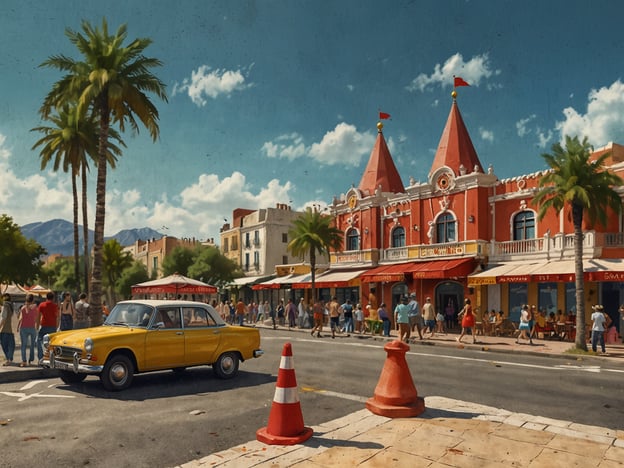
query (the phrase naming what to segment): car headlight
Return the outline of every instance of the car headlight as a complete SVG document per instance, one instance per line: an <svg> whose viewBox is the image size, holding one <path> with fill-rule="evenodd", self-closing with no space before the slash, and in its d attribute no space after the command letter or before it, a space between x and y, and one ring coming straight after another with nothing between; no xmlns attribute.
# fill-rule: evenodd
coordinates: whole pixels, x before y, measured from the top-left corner
<svg viewBox="0 0 624 468"><path fill-rule="evenodd" d="M45 334L43 337L42 341L43 347L47 349L49 348L50 338L48 334Z"/></svg>
<svg viewBox="0 0 624 468"><path fill-rule="evenodd" d="M93 349L93 340L90 338L86 338L84 342L84 347L87 353L91 353Z"/></svg>

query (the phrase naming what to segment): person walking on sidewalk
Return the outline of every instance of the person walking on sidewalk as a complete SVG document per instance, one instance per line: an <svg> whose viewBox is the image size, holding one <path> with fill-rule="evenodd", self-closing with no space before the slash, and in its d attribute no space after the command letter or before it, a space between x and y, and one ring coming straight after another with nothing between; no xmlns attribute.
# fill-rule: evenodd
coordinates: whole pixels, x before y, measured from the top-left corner
<svg viewBox="0 0 624 468"><path fill-rule="evenodd" d="M74 321L76 314L76 310L74 305L72 301L71 293L65 292L63 295L63 301L60 305L60 330L63 331L68 330L72 330Z"/></svg>
<svg viewBox="0 0 624 468"><path fill-rule="evenodd" d="M516 340L517 345L520 338L527 340L529 340L529 342L532 346L532 339L530 334L531 332L530 322L531 318L531 313L528 305L523 305L521 312L519 329L520 333Z"/></svg>
<svg viewBox="0 0 624 468"><path fill-rule="evenodd" d="M409 299L407 296L403 296L401 302L396 307L394 312L395 316L395 323L397 323L399 328L399 339L404 342L408 344L411 333L410 319L408 314L410 309L408 305Z"/></svg>
<svg viewBox="0 0 624 468"><path fill-rule="evenodd" d="M591 316L592 324L592 328L591 341L592 351L597 352L597 345L600 341L601 349L602 353L605 354L606 352L604 337L604 325L606 321L605 316L602 311L602 306L598 305L592 306L593 312Z"/></svg>
<svg viewBox="0 0 624 468"><path fill-rule="evenodd" d="M461 318L461 324L462 330L460 336L456 338L457 342L461 343L463 338L466 333L471 333L473 340L473 344L476 343L475 326L475 317L472 308L470 299L466 297L464 307L460 313L458 314L458 318Z"/></svg>
<svg viewBox="0 0 624 468"><path fill-rule="evenodd" d="M81 293L79 297L79 301L75 305L75 310L74 329L81 329L89 327L89 316L88 311L89 305L86 299L87 297L86 293Z"/></svg>
<svg viewBox="0 0 624 468"><path fill-rule="evenodd" d="M429 329L430 333L430 338L434 336L436 328L436 317L434 308L431 302L431 298L426 296L425 303L423 306L422 311L423 318L425 322L425 327Z"/></svg>
<svg viewBox="0 0 624 468"><path fill-rule="evenodd" d="M382 322L383 336L390 337L390 333L391 323L388 313L386 309L386 304L382 303L378 310L378 317Z"/></svg>
<svg viewBox="0 0 624 468"><path fill-rule="evenodd" d="M313 336L316 331L318 339L322 337L321 333L323 328L324 313L323 311L324 309L321 303L318 300L314 302L313 309L313 314L314 326L311 331L311 335Z"/></svg>
<svg viewBox="0 0 624 468"><path fill-rule="evenodd" d="M46 301L40 304L38 308L38 313L36 323L36 328L38 329L37 340L38 362L41 365L44 353L42 344L44 335L56 332L59 326L59 313L57 305L54 301L55 296L53 292L48 292L46 296Z"/></svg>
<svg viewBox="0 0 624 468"><path fill-rule="evenodd" d="M289 329L297 327L296 326L296 325L297 308L291 298L289 298L288 301L286 308L286 314L288 321L288 327Z"/></svg>
<svg viewBox="0 0 624 468"><path fill-rule="evenodd" d="M15 339L12 328L12 319L14 312L10 294L6 293L3 296L2 310L0 314L0 343L6 359L4 366L9 366L13 364L13 360L15 347Z"/></svg>
<svg viewBox="0 0 624 468"><path fill-rule="evenodd" d="M38 311L32 294L28 294L26 297L26 302L20 309L17 326L17 331L20 335L21 351L21 355L22 361L19 367L25 367L33 363L35 354L36 330L36 322ZM27 348L29 348L29 357L27 361Z"/></svg>
<svg viewBox="0 0 624 468"><path fill-rule="evenodd" d="M423 340L423 329L424 323L419 304L416 299L416 293L412 292L410 295L410 299L408 304L409 310L408 314L409 316L410 331L413 332L417 330L420 339Z"/></svg>

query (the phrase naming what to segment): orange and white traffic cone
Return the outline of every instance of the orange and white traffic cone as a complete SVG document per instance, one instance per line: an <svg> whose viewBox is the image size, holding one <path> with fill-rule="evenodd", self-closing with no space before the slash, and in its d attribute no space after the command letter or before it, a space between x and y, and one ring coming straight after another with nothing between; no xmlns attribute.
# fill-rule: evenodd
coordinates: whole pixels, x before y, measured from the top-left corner
<svg viewBox="0 0 624 468"><path fill-rule="evenodd" d="M291 343L284 343L277 380L276 388L267 426L257 430L256 435L258 441L271 445L293 445L303 442L311 437L313 433L312 429L304 426L303 418L301 410L294 367Z"/></svg>
<svg viewBox="0 0 624 468"><path fill-rule="evenodd" d="M367 400L366 408L375 414L391 418L399 418L419 416L425 409L424 399L419 397L404 356L410 347L398 339L385 345L384 349L387 353L387 357L374 393L374 397Z"/></svg>

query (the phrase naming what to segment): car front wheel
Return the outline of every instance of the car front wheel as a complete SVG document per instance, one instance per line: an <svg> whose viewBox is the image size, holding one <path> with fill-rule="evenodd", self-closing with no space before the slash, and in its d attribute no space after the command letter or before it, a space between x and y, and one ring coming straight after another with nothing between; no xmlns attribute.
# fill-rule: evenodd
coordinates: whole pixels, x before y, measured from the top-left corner
<svg viewBox="0 0 624 468"><path fill-rule="evenodd" d="M69 371L60 371L60 378L64 383L69 384L74 384L82 382L86 377L86 374L79 374Z"/></svg>
<svg viewBox="0 0 624 468"><path fill-rule="evenodd" d="M213 365L213 370L217 377L224 379L231 379L237 374L239 365L239 357L237 353L233 352L226 352L219 356L217 360Z"/></svg>
<svg viewBox="0 0 624 468"><path fill-rule="evenodd" d="M100 376L100 379L105 389L111 391L120 391L129 387L132 382L134 374L134 367L130 359L126 356L121 354L110 356Z"/></svg>

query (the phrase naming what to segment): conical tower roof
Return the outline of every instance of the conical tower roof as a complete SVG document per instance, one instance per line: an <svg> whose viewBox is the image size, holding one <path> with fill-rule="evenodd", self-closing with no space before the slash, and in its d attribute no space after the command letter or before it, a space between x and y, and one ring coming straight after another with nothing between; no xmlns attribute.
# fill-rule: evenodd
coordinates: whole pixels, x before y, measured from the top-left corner
<svg viewBox="0 0 624 468"><path fill-rule="evenodd" d="M482 171L482 166L461 115L454 95L452 106L434 158L430 173L431 175L438 169L444 166L448 167L453 170L456 175L460 175L460 166L463 166L468 173L473 172L475 166L479 166Z"/></svg>
<svg viewBox="0 0 624 468"><path fill-rule="evenodd" d="M378 133L376 142L370 155L369 160L358 187L360 191L367 192L373 195L379 186L382 192L399 193L405 192L404 186L389 151L384 137L382 131L383 127L383 123L377 123Z"/></svg>

